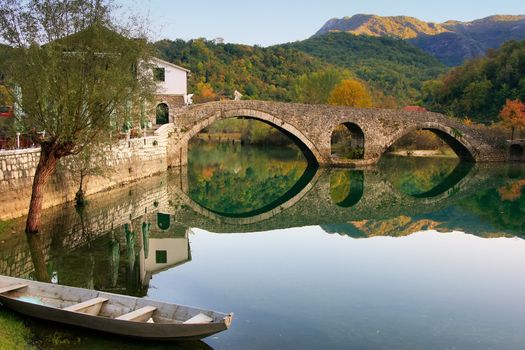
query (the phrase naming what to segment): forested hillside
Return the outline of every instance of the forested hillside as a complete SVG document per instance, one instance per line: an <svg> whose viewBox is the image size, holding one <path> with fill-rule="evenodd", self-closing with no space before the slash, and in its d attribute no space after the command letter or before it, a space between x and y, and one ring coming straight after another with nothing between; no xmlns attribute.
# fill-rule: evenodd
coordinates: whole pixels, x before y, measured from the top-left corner
<svg viewBox="0 0 525 350"><path fill-rule="evenodd" d="M179 40L163 40L154 44L162 59L185 67L191 70L188 89L193 93L206 95L211 98L223 96L231 98L235 89L244 94L244 98L276 100L281 101L293 101L292 87L299 76L323 69L326 65L321 60L291 48L281 47L264 48L260 47L235 44L219 44L201 39L187 41Z"/></svg>
<svg viewBox="0 0 525 350"><path fill-rule="evenodd" d="M433 79L446 70L445 66L436 59L402 40L386 37L376 37L357 35L341 32L337 32L318 36L302 41L281 45L281 47L295 48L323 60L323 62L346 68L353 72L356 76L365 81L374 89L380 89L387 95L394 95L401 104L411 104L419 98L422 84L426 80Z"/></svg>
<svg viewBox="0 0 525 350"><path fill-rule="evenodd" d="M426 83L424 101L429 109L462 118L467 117L473 120L485 122L499 119L498 115L507 99L519 99L525 102L525 40L520 42L512 41L506 43L498 50L489 51L487 56L469 61L462 66L451 70L440 79Z"/></svg>
<svg viewBox="0 0 525 350"><path fill-rule="evenodd" d="M397 39L357 36L345 33L334 33L309 39L303 41L264 48L260 47L234 44L219 44L201 39L187 41L179 40L163 40L154 44L162 58L179 65L189 68L192 72L189 83L189 91L212 97L221 96L231 97L235 89L244 94L245 98L287 101L299 101L296 93L297 85L301 83L300 78L315 72L330 70L340 71L342 76L354 76L368 83L374 96L393 95L400 105L411 104L420 98L420 91L423 81L436 78L438 74L444 72L445 67L435 59L409 44Z"/></svg>

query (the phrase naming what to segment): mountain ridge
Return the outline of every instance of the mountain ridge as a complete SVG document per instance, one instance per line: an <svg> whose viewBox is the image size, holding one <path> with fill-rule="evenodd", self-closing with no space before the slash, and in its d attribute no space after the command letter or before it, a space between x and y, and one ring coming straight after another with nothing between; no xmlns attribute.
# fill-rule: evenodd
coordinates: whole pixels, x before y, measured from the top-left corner
<svg viewBox="0 0 525 350"><path fill-rule="evenodd" d="M514 40L521 40L525 38L525 15L495 15L466 22L451 20L442 23L426 22L410 16L381 16L369 14L359 14L349 17L333 18L328 21L315 33L313 37L324 35L334 32L345 32L357 35L364 35L380 37L387 36L405 40L450 66L458 66L467 59L478 57L484 55L488 49L494 49L500 47L505 41Z"/></svg>

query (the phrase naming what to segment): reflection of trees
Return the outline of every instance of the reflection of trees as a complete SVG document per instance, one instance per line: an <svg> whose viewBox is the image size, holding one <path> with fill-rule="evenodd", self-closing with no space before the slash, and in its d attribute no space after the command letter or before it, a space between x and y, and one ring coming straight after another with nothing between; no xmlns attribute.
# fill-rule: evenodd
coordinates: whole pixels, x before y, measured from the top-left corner
<svg viewBox="0 0 525 350"><path fill-rule="evenodd" d="M149 222L144 222L143 221L142 226L143 244L144 256L146 260L148 258L149 246L149 236L151 227L151 223Z"/></svg>
<svg viewBox="0 0 525 350"><path fill-rule="evenodd" d="M229 145L225 147L215 145L211 148L206 145L194 145L190 153L189 177L190 183L190 197L199 204L213 211L233 215L259 211L277 201L288 193L304 176L308 165L306 160L299 150L281 150L277 153L252 147L241 147L242 152L234 153L230 150L237 147Z"/></svg>
<svg viewBox="0 0 525 350"><path fill-rule="evenodd" d="M380 164L380 168L392 185L403 193L410 195L416 195L430 191L445 181L450 174L456 169L459 163L458 159L452 158L428 158L406 157L386 157L387 159L382 160ZM457 169L466 169L467 165L463 168Z"/></svg>
<svg viewBox="0 0 525 350"><path fill-rule="evenodd" d="M26 236L31 256L32 261L34 268L35 276L36 280L43 282L50 282L50 276L47 270L45 251L46 251L45 246L44 235L39 233L34 234L27 234Z"/></svg>
<svg viewBox="0 0 525 350"><path fill-rule="evenodd" d="M514 232L520 236L525 238L525 188L523 184L523 180L511 181L499 188L494 188L481 191L474 195L463 200L459 204L461 208L470 212L478 216L498 229Z"/></svg>
<svg viewBox="0 0 525 350"><path fill-rule="evenodd" d="M363 171L341 170L333 171L330 176L330 192L332 199L338 206L345 207L350 207L358 203L363 194L364 188L364 175Z"/></svg>
<svg viewBox="0 0 525 350"><path fill-rule="evenodd" d="M421 193L413 194L414 197L419 198L431 198L439 195L444 193L458 184L461 180L467 176L472 169L475 163L467 163L459 162L456 166L452 172L450 173L435 186L429 190Z"/></svg>

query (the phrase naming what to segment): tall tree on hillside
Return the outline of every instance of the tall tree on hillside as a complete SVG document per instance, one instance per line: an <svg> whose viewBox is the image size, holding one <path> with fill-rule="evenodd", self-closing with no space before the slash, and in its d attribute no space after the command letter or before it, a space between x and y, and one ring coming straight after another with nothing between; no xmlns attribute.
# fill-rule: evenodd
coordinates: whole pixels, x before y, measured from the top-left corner
<svg viewBox="0 0 525 350"><path fill-rule="evenodd" d="M365 85L357 80L344 80L335 87L330 94L328 102L334 105L346 106L359 107L363 108L372 107L372 99Z"/></svg>
<svg viewBox="0 0 525 350"><path fill-rule="evenodd" d="M520 129L525 127L525 105L522 101L518 100L507 100L506 103L500 112L500 115L504 123L511 128L512 131L511 136L512 141L514 138L515 129Z"/></svg>
<svg viewBox="0 0 525 350"><path fill-rule="evenodd" d="M23 132L45 132L38 141L41 148L40 159L36 169L26 226L26 233L38 233L45 186L59 159L79 152L107 137L113 128L134 117L130 107L131 101L138 101L150 95L152 85L147 74L136 74L143 71L140 62L149 62L146 39L127 39L131 31L116 27L110 16L114 8L108 0L79 0L73 1L51 0L0 0L0 34L14 49L6 68L7 83L12 87L14 101L22 112L16 117Z"/></svg>

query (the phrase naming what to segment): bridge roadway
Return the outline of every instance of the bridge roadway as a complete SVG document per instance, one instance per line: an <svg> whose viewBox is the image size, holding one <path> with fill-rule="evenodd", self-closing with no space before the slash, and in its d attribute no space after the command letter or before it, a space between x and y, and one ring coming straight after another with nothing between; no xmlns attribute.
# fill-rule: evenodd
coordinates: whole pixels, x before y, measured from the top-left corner
<svg viewBox="0 0 525 350"><path fill-rule="evenodd" d="M403 136L415 130L430 130L450 145L462 160L481 162L505 161L506 157L505 144L504 140L491 139L477 130L469 127L456 120L437 113L379 109L369 109L320 105L312 105L263 101L221 101L195 105L178 110L174 115L168 151L168 165L175 167L187 164L188 141L203 129L217 121L232 118L246 118L259 120L277 128L291 137L311 159L324 166L350 165L355 166L369 165L377 162L388 148ZM362 159L346 159L332 155L331 146L331 135L338 125L345 125L350 132L355 146L364 148Z"/></svg>

